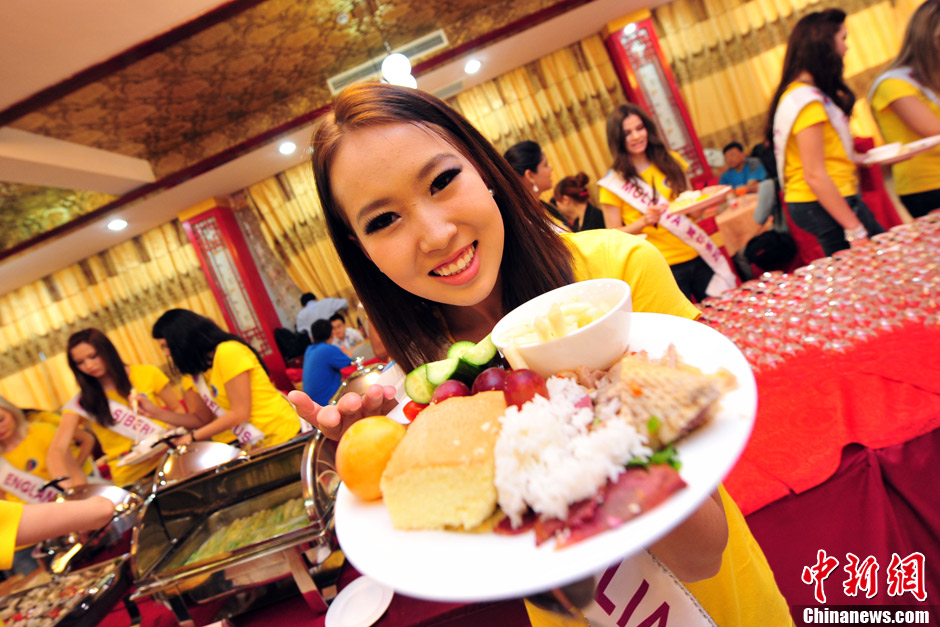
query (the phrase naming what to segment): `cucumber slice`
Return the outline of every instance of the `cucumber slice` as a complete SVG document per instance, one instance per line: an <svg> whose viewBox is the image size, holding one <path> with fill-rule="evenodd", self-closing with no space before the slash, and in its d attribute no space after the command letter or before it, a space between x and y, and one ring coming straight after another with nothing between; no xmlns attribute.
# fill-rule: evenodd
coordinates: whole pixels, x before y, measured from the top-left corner
<svg viewBox="0 0 940 627"><path fill-rule="evenodd" d="M491 339L489 334L485 338L461 355L460 359L470 365L481 371L496 361L498 353L497 349Z"/></svg>
<svg viewBox="0 0 940 627"><path fill-rule="evenodd" d="M475 343L470 341L458 341L451 346L447 353L447 358L458 358L475 346Z"/></svg>
<svg viewBox="0 0 940 627"><path fill-rule="evenodd" d="M436 385L430 383L427 374L427 364L422 364L406 375L405 380L405 392L411 399L418 403L426 404L430 403Z"/></svg>
<svg viewBox="0 0 940 627"><path fill-rule="evenodd" d="M427 379L431 385L436 386L450 379L456 379L471 385L474 378L479 373L479 369L465 362L459 358L450 358L426 364L427 368Z"/></svg>

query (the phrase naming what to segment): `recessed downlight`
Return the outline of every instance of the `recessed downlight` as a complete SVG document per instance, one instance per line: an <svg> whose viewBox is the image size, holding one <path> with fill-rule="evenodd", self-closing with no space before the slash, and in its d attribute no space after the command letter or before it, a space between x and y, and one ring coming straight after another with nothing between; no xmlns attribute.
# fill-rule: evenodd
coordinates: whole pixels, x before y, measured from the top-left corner
<svg viewBox="0 0 940 627"><path fill-rule="evenodd" d="M117 218L108 222L107 227L110 230L115 232L124 230L128 225L127 221Z"/></svg>
<svg viewBox="0 0 940 627"><path fill-rule="evenodd" d="M481 69L482 65L481 61L477 59L469 59L466 63L464 67L465 73L470 74L475 74Z"/></svg>
<svg viewBox="0 0 940 627"><path fill-rule="evenodd" d="M296 144L291 141L284 141L279 145L278 150L282 155L288 155L293 154L296 150Z"/></svg>

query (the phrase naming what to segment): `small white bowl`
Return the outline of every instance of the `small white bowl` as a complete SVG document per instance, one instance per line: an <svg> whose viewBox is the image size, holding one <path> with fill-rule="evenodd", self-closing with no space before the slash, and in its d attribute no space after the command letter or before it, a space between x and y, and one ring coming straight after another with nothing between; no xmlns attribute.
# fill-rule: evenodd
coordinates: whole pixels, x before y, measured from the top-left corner
<svg viewBox="0 0 940 627"><path fill-rule="evenodd" d="M546 378L564 370L573 370L580 366L596 369L608 369L623 355L628 346L632 306L631 289L626 282L615 279L595 279L566 285L541 295L519 306L504 316L493 329L491 339L513 368L530 368ZM546 315L551 305L556 302L560 304L573 301L587 302L609 309L601 317L565 336L534 344L510 346L509 334L520 326L531 323L535 317ZM518 363L521 356L523 363Z"/></svg>

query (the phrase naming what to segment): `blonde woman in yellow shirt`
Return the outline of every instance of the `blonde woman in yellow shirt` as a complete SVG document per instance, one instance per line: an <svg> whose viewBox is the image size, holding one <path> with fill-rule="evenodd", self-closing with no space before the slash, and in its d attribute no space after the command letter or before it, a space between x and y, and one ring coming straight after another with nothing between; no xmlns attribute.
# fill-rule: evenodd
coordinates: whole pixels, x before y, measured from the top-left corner
<svg viewBox="0 0 940 627"><path fill-rule="evenodd" d="M189 416L200 424L189 433L176 439L177 445L208 439L231 430L243 446L255 448L274 446L292 438L301 431L300 419L286 398L272 383L262 360L255 350L242 339L221 329L214 321L188 310L174 309L163 313L154 324L152 335L181 373L192 377L196 394L187 395L187 401L192 403ZM142 399L141 410L145 415L158 419L170 419L172 414Z"/></svg>
<svg viewBox="0 0 940 627"><path fill-rule="evenodd" d="M67 346L67 360L80 388L79 393L64 405L57 431L48 453L48 470L56 477L68 477L72 486L86 483L85 474L68 449L81 425L90 428L108 458L114 460L131 449L137 441L164 431L168 424L189 427L199 424L176 411L182 409L166 375L157 367L150 365L125 365L113 344L104 333L96 329L84 329L70 336ZM135 465L109 464L113 481L120 486L127 486L145 478L155 470L159 458ZM169 410L163 421L154 421L133 412L131 398L132 392L165 405Z"/></svg>
<svg viewBox="0 0 940 627"><path fill-rule="evenodd" d="M860 198L853 144L848 122L856 97L843 80L843 59L848 49L845 12L839 9L828 9L806 15L795 25L789 39L780 82L772 102L766 134L773 144L778 168L778 175L791 218L796 225L814 235L827 256L885 230Z"/></svg>
<svg viewBox="0 0 940 627"><path fill-rule="evenodd" d="M869 101L873 115L886 141L908 143L927 137L940 135L940 0L926 0L910 18L899 53L889 70L876 79L869 94ZM912 158L893 165L892 170L896 190L902 202L913 217L920 217L940 207L940 146Z"/></svg>

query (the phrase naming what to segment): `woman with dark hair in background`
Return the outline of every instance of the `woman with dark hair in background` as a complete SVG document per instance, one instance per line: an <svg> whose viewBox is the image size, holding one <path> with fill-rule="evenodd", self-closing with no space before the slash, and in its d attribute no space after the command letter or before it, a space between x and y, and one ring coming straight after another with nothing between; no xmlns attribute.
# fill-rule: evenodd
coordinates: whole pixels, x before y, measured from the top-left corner
<svg viewBox="0 0 940 627"><path fill-rule="evenodd" d="M552 174L553 170L539 144L534 141L526 140L513 145L504 153L504 157L515 172L527 186L531 188L537 199L542 192L552 189ZM564 217L554 205L545 201L541 201L543 207L548 213L552 221L563 231L571 230Z"/></svg>
<svg viewBox="0 0 940 627"><path fill-rule="evenodd" d="M48 454L48 467L54 477L68 476L72 485L84 484L87 478L70 450L81 423L90 427L106 456L112 460L129 451L137 441L164 431L167 423L182 426L190 424L183 415L174 412L182 409L166 375L154 365L125 365L113 344L102 331L91 328L74 333L67 342L67 360L81 391L63 406L60 423ZM110 465L113 482L121 486L128 485L149 475L155 468L159 459L134 465ZM159 422L136 415L132 408L135 404L134 398L144 397L166 405L166 418Z"/></svg>
<svg viewBox="0 0 940 627"><path fill-rule="evenodd" d="M188 434L179 437L173 442L179 445L212 438L231 430L242 445L254 447L269 447L289 440L300 432L300 421L290 403L274 386L258 353L245 340L223 330L212 320L188 310L174 309L163 313L154 324L152 335L180 372L192 378L192 389L187 391L186 399L191 419L197 423ZM141 413L159 419L167 419L169 412L141 400Z"/></svg>
<svg viewBox="0 0 940 627"><path fill-rule="evenodd" d="M601 187L599 198L607 227L634 234L643 234L664 256L680 289L687 298L694 298L700 302L707 296L713 296L736 286L737 279L720 250L692 220L683 215L667 213L668 203L675 200L691 186L685 174L688 165L681 156L668 150L654 121L642 108L632 104L625 104L616 108L607 118L607 136L609 149L614 157L612 168L597 184Z"/></svg>
<svg viewBox="0 0 940 627"><path fill-rule="evenodd" d="M587 186L589 179L585 173L581 172L576 175L563 178L555 187L553 196L556 206L572 232L605 228L604 213L590 202L590 194Z"/></svg>
<svg viewBox="0 0 940 627"><path fill-rule="evenodd" d="M808 14L800 19L790 35L780 83L773 99L768 121L767 136L773 143L780 181L791 218L796 225L815 236L826 255L849 247L853 241L861 241L884 230L861 199L849 120L856 98L843 79L844 57L848 49L845 12L839 9L828 9Z"/></svg>
<svg viewBox="0 0 940 627"><path fill-rule="evenodd" d="M886 141L908 143L927 137L940 135L940 0L926 0L910 18L899 53L889 70L876 79L868 95L873 115ZM940 146L893 165L892 170L896 192L909 213L916 218L940 207Z"/></svg>
<svg viewBox="0 0 940 627"><path fill-rule="evenodd" d="M331 238L371 321L378 326L392 357L407 371L422 363L442 358L453 340L481 341L505 313L538 295L574 281L605 277L625 280L631 287L634 310L697 318L699 311L680 294L661 254L645 241L610 229L559 234L521 178L470 123L437 98L416 90L384 84L362 84L345 89L316 129L312 140L314 177ZM688 589L677 588L674 579L654 583L679 592L687 603L689 590L709 613L728 624L771 624L789 613L768 566L734 503L720 488L680 525L650 549L682 580L689 582ZM393 404L394 387L372 386L363 397L348 393L333 406L320 407L299 391L289 393L301 414L334 439L360 417L387 412ZM530 607L534 625L546 625L544 614Z"/></svg>

